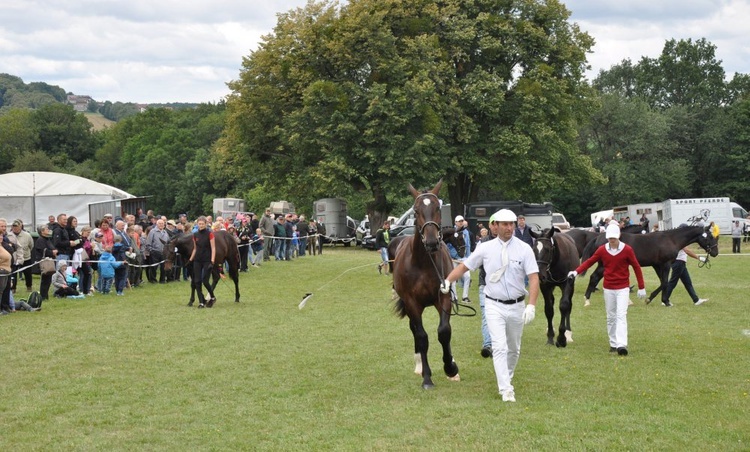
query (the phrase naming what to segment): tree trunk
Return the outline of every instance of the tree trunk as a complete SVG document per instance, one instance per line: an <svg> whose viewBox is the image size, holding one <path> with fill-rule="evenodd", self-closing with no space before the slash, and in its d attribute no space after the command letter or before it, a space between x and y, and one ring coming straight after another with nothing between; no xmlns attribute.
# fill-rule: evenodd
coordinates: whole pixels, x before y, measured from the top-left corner
<svg viewBox="0 0 750 452"><path fill-rule="evenodd" d="M448 186L449 197L449 201L451 205L451 210L453 219L457 215L464 215L464 208L466 204L477 201L478 187L469 175L463 173L459 173L453 177Z"/></svg>

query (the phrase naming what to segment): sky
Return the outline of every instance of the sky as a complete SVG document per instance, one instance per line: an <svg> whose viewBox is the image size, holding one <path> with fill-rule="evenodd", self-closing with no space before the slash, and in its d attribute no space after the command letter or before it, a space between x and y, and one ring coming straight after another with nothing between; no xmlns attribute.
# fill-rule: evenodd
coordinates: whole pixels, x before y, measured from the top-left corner
<svg viewBox="0 0 750 452"><path fill-rule="evenodd" d="M306 5L306 0L189 0L3 0L0 4L0 72L21 77L26 82L45 82L79 95L89 95L98 101L149 103L185 102L218 102L230 93L226 83L239 77L242 59L256 49L263 35L272 33L278 14ZM730 79L736 72L750 74L750 44L745 31L750 20L750 0L561 0L572 13L570 21L575 22L597 41L588 59L592 68L587 74L589 79L625 59L637 63L642 56L658 58L667 39L706 39L717 47L716 54Z"/></svg>

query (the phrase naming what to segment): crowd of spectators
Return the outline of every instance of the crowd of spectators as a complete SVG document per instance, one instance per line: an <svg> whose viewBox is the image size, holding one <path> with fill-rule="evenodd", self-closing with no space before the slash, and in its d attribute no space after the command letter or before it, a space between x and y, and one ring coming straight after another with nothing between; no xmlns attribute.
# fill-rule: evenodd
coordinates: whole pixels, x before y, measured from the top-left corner
<svg viewBox="0 0 750 452"><path fill-rule="evenodd" d="M64 214L50 215L47 223L39 225L33 235L20 220L14 220L10 226L7 220L0 218L0 287L2 291L0 316L22 309L32 311L40 309L26 304L17 288L25 286L27 295L37 290L42 301L55 297L84 298L98 293L124 295L125 289L141 286L144 282L164 284L175 281L189 281L188 256L175 255L172 267L167 271L164 265L166 251L170 241L186 233L193 233L195 228L184 213L173 219L139 210L135 213L116 216L108 213L88 226L78 228L78 218ZM260 267L265 260L286 261L309 254L315 255L322 253L323 240L318 235L326 233L323 225L292 213L275 216L268 208L260 219L253 213L238 213L227 217L207 218L213 230L223 230L234 235L240 249L240 271L247 272L250 266ZM50 260L55 263L50 270L41 271L41 260ZM34 285L34 275L38 275L38 286Z"/></svg>

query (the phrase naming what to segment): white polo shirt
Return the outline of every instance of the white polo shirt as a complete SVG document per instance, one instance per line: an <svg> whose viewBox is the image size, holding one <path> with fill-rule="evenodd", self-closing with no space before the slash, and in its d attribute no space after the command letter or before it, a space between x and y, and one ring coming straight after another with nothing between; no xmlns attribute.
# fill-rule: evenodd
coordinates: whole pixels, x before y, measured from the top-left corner
<svg viewBox="0 0 750 452"><path fill-rule="evenodd" d="M502 245L499 238L479 243L473 253L463 262L469 270L474 270L483 265L487 275L484 292L486 296L499 300L512 300L529 294L525 288L525 277L530 274L538 273L538 266L532 248L527 244L514 236L507 243L508 267L498 282L490 282L491 275L500 269L502 265Z"/></svg>

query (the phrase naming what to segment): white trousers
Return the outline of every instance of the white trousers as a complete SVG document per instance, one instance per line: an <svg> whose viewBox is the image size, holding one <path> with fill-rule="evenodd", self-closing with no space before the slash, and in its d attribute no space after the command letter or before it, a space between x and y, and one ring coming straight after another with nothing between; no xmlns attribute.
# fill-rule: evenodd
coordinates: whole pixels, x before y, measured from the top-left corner
<svg viewBox="0 0 750 452"><path fill-rule="evenodd" d="M620 348L628 346L627 312L629 304L629 288L624 288L615 290L605 289L603 290L607 321L607 329L610 347Z"/></svg>
<svg viewBox="0 0 750 452"><path fill-rule="evenodd" d="M454 281L452 289L458 298L458 294L456 285L458 281L462 281L463 294L460 300L464 298L468 298L469 294L471 278L471 271L467 271L460 277L462 278L455 282ZM454 262L454 268L460 264Z"/></svg>
<svg viewBox="0 0 750 452"><path fill-rule="evenodd" d="M525 303L521 302L510 305L503 304L489 299L485 299L485 312L492 345L493 361L498 387L500 393L507 390L513 390L512 381L514 371L520 355L521 341L524 326L522 317L525 307Z"/></svg>

